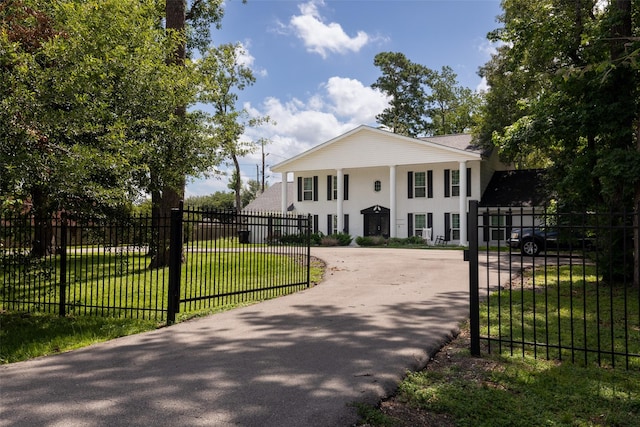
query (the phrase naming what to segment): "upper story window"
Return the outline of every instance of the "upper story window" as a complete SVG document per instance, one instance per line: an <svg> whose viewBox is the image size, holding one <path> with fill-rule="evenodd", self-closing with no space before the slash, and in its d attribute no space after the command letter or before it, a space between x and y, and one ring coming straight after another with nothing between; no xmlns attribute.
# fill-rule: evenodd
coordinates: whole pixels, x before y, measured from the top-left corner
<svg viewBox="0 0 640 427"><path fill-rule="evenodd" d="M334 175L332 178L332 186L333 200L337 200L338 198L338 177Z"/></svg>
<svg viewBox="0 0 640 427"><path fill-rule="evenodd" d="M307 201L312 200L314 200L313 193L313 189L314 187L313 182L313 178L309 177L305 177L304 179L303 177L303 200Z"/></svg>
<svg viewBox="0 0 640 427"><path fill-rule="evenodd" d="M460 195L460 171L458 170L452 170L451 173L451 195L455 197Z"/></svg>
<svg viewBox="0 0 640 427"><path fill-rule="evenodd" d="M381 182L380 180L376 180L374 183L374 191L377 192L381 191Z"/></svg>
<svg viewBox="0 0 640 427"><path fill-rule="evenodd" d="M413 196L417 198L418 197L426 197L426 172L414 172L414 187Z"/></svg>

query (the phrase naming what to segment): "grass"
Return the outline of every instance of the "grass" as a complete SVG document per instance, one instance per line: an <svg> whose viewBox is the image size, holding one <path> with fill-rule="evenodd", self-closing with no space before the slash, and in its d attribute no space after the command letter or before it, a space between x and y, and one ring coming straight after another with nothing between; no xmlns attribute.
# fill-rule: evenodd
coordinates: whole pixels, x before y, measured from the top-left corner
<svg viewBox="0 0 640 427"><path fill-rule="evenodd" d="M44 313L0 313L0 364L11 363L71 350L123 336L139 333L157 328L159 324L155 321L142 319L99 317L61 317Z"/></svg>
<svg viewBox="0 0 640 427"><path fill-rule="evenodd" d="M78 315L91 314L138 317L141 310L144 317L159 318L166 309L168 280L168 268L148 270L149 258L144 252L131 250L124 251L111 248L102 250L82 248L71 252L67 257L68 271L66 277L66 301L72 313ZM286 253L265 253L250 251L188 252L182 270L181 298L192 298L213 295L221 295L218 299L191 304L187 309L199 310L213 306L235 304L250 300L271 298L300 289L306 281L306 269L298 257ZM32 311L55 311L61 298L59 286L60 266L60 257L52 256L40 259L25 258L17 260L15 266L8 261L0 272L0 293L7 302L5 308L13 310L23 309L20 301L30 301ZM263 290L281 283L295 283L300 285L270 290Z"/></svg>
<svg viewBox="0 0 640 427"><path fill-rule="evenodd" d="M468 339L460 338L460 342L449 345L421 372L409 374L400 386L396 401L415 411L422 411L431 414L431 423L423 425L486 426L496 427L501 426L640 426L640 372L601 368L536 359L528 355L524 357L512 357L504 355L485 355L480 359L471 357L468 348ZM408 425L403 423L396 417L396 425ZM416 427L423 424L412 423Z"/></svg>
<svg viewBox="0 0 640 427"><path fill-rule="evenodd" d="M535 351L540 357L580 362L586 364L595 363L603 365L625 366L629 364L640 370L640 357L626 358L623 354L640 355L640 309L638 288L626 286L608 286L600 282L595 266L546 266L526 270L520 279L513 282L510 286L492 294L481 312L481 321L484 325L481 335L496 339L508 340L514 343L508 347L510 352Z"/></svg>
<svg viewBox="0 0 640 427"><path fill-rule="evenodd" d="M6 267L0 271L0 291L16 299L40 300L40 305L32 306L31 314L16 310L0 311L0 364L15 362L83 347L98 342L154 329L164 324L162 316L155 318L153 309L164 310L167 298L165 289L168 278L168 269L147 270L148 259L143 253L108 251L101 252L84 250L84 254L78 250L70 255L72 267L67 275L68 285L67 291L71 314L61 318L54 314L59 299L57 281L60 257L52 257L33 261L20 271ZM176 320L183 321L254 303L294 292L306 286L306 269L300 259L286 254L254 253L250 252L193 253L188 254L183 270L181 298L195 298L205 295L220 295L215 298L184 303ZM310 281L312 285L320 281L324 272L322 263L312 258ZM299 284L268 290L264 288L298 280ZM103 299L116 308L101 307ZM21 282L27 282L30 286L16 286Z"/></svg>
<svg viewBox="0 0 640 427"><path fill-rule="evenodd" d="M516 426L611 426L628 427L640 425L640 342L639 289L630 287L606 286L600 282L595 266L547 266L546 271L542 268L525 270L520 279L492 294L481 306L481 322L485 326L480 336L492 338L482 340L482 357L471 357L468 325L463 325L460 336L442 348L421 372L409 373L399 386L397 394L375 408L365 405L358 405L362 425L377 426L445 427L450 426ZM513 339L514 346L496 344L496 338ZM625 351L639 356L627 358L607 354ZM600 358L593 348L605 352ZM569 350L570 343L579 348Z"/></svg>

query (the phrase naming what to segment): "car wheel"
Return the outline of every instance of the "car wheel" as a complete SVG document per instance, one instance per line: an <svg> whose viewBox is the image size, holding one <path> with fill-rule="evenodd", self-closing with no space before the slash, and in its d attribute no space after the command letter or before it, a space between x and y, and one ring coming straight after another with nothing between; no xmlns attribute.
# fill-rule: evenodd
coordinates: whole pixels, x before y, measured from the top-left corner
<svg viewBox="0 0 640 427"><path fill-rule="evenodd" d="M540 250L540 248L538 244L535 240L527 240L522 242L521 251L523 255L534 256L539 254Z"/></svg>

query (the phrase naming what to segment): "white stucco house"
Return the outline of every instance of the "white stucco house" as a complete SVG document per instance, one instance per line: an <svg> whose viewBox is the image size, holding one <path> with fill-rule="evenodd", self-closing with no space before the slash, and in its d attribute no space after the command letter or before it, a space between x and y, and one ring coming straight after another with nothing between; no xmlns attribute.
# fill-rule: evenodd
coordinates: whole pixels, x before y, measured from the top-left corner
<svg viewBox="0 0 640 427"><path fill-rule="evenodd" d="M271 167L271 171L282 175L280 212L291 212L292 202L296 213L313 215L314 230L328 234L343 232L356 236L406 237L418 234L432 241L439 238L448 243L466 245L468 240L466 215L470 199L480 200L495 171L506 171L512 168L498 160L496 153L487 152L471 144L471 136L467 134L417 138L406 137L383 130L363 125ZM289 191L292 184L294 188L292 201Z"/></svg>

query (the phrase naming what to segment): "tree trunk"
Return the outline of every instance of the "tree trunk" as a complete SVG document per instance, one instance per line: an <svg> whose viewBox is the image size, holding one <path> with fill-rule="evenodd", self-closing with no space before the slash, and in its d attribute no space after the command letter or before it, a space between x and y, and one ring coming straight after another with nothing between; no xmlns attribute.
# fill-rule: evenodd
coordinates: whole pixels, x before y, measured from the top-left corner
<svg viewBox="0 0 640 427"><path fill-rule="evenodd" d="M232 158L234 165L236 174L236 178L233 184L234 184L235 199L236 211L237 214L240 214L242 209L242 202L241 198L242 182L240 173L241 173L239 162L237 157L235 153L233 153Z"/></svg>
<svg viewBox="0 0 640 427"><path fill-rule="evenodd" d="M31 256L39 258L55 253L54 237L52 217L49 207L49 199L48 195L42 187L37 187L31 190L32 204L32 208L34 220L34 232L31 250Z"/></svg>
<svg viewBox="0 0 640 427"><path fill-rule="evenodd" d="M150 268L161 268L169 265L170 225L171 208L178 208L183 197L186 179L182 177L177 183L163 181L152 194L152 214L154 226L155 247L151 251L153 255ZM186 20L186 0L166 0L165 7L166 27L167 31L174 31L184 36ZM167 59L168 64L184 65L186 56L186 42L183 38L172 54ZM164 167L170 169L181 160L178 148L170 140ZM175 109L174 114L179 118L185 119L187 106L179 105Z"/></svg>

